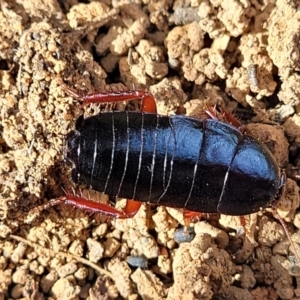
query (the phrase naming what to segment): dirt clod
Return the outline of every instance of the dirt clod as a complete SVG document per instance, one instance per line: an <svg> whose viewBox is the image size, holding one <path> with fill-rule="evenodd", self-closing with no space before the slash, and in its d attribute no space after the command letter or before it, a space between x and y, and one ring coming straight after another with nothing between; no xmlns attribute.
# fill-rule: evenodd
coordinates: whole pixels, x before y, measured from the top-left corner
<svg viewBox="0 0 300 300"><path fill-rule="evenodd" d="M193 235L174 240L174 233L185 225L182 210L144 204L133 219L112 219L62 205L36 211L31 209L65 195L64 191L80 190L94 201L108 202L120 209L124 208L126 200L116 200L100 193L89 191L89 187L76 187L71 179L71 168L64 161L66 135L73 129L79 116L96 114L100 110L111 110L112 106L83 108L81 100L67 94L62 87L63 82L83 94L95 91L147 90L154 95L159 115L184 114L201 119L206 104L223 108L237 117L249 133L266 145L273 154L279 166L287 171L285 194L277 205L278 214L285 222L297 250L300 243L299 185L300 181L300 58L300 13L298 0L259 1L183 0L115 1L1 0L0 8L0 299L191 299L298 299L300 295L299 263L282 227L269 208L243 219L232 216L208 215L206 219L192 224ZM139 109L139 103L118 103L113 109ZM132 258L141 260L130 264L126 262ZM245 205L252 201L245 196ZM207 176L213 176L213 168Z"/></svg>

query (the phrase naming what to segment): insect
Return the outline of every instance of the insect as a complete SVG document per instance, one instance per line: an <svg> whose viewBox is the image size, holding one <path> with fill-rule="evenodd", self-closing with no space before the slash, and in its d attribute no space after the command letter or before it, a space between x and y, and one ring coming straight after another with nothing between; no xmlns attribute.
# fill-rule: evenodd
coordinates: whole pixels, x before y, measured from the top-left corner
<svg viewBox="0 0 300 300"><path fill-rule="evenodd" d="M240 216L250 214L271 206L279 200L284 191L285 174L278 166L270 151L261 143L243 131L240 123L230 114L222 113L222 118L236 126L219 121L220 116L211 108L207 108L208 119L200 119L177 115L168 117L157 114L154 97L149 93L142 90L88 94L84 95L62 83L63 90L75 97L83 99L85 105L90 103L109 102L137 99L142 99L141 112L119 111L104 113L86 118L81 117L77 120L76 127L66 138L66 161L72 165L72 179L77 184L85 184L93 189L107 194L112 197L120 197L129 199L125 208L121 211L106 204L94 202L79 196L70 194L55 200L52 206L62 201L90 211L118 218L126 218L134 216L143 202L184 209L184 217L189 218L206 213L219 213Z"/></svg>
<svg viewBox="0 0 300 300"><path fill-rule="evenodd" d="M195 217L200 217L204 213L218 213L236 216L248 215L267 207L272 207L275 215L282 225L293 247L298 261L300 260L285 223L276 211L276 204L284 194L285 180L285 172L280 169L268 148L243 130L243 126L232 115L225 112L219 113L208 107L206 113L209 118L201 119L177 115L173 116L162 116L157 114L154 97L146 91L99 92L82 95L76 90L69 87L62 83L62 87L68 94L83 100L83 104L142 99L141 112L118 111L103 113L86 118L81 117L77 120L75 129L69 133L66 139L66 150L65 159L72 167L72 179L77 184L84 184L97 191L105 193L112 197L128 198L125 209L119 210L107 204L92 201L81 196L67 192L65 196L52 200L37 208L37 212L63 202L88 211L122 219L134 217L143 202L170 207L183 208L186 225Z"/></svg>

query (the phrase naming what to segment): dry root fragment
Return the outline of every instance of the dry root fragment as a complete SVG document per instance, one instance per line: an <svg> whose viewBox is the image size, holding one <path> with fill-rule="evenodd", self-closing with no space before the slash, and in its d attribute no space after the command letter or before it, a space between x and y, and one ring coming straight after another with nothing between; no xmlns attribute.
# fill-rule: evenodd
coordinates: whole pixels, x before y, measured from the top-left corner
<svg viewBox="0 0 300 300"><path fill-rule="evenodd" d="M257 89L259 84L257 76L257 65L253 64L250 64L247 69L248 73L248 78L250 86L250 88L252 91Z"/></svg>
<svg viewBox="0 0 300 300"><path fill-rule="evenodd" d="M25 239L21 237L13 235L10 235L11 238L20 242L22 242L26 244L35 249L36 252L40 255L55 256L55 255L70 259L71 258L72 258L81 263L91 267L101 274L105 275L112 279L114 279L112 274L106 270L101 268L97 265L83 258L79 257L76 256L69 253L59 252L55 252L54 250L45 248L31 241Z"/></svg>
<svg viewBox="0 0 300 300"><path fill-rule="evenodd" d="M177 7L179 8L175 8L173 15L171 15L170 20L170 22L174 22L177 25L185 25L194 22L198 22L200 21L200 17L198 14L198 8L196 7Z"/></svg>

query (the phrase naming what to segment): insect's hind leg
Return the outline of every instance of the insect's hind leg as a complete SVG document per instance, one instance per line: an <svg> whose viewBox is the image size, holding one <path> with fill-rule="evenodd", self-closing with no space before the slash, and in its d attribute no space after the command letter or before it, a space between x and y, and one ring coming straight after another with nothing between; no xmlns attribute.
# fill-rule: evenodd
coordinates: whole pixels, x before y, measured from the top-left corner
<svg viewBox="0 0 300 300"><path fill-rule="evenodd" d="M99 91L91 93L85 93L87 94L82 93L77 90L66 85L65 83L61 82L61 86L63 90L73 97L83 100L83 105L87 105L91 103L97 103L118 102L123 101L138 100L138 99L142 100L141 110L142 112L157 113L157 109L155 100L152 94L146 91L138 90L111 91L103 92L99 92Z"/></svg>
<svg viewBox="0 0 300 300"><path fill-rule="evenodd" d="M188 211L190 210L185 210L183 211L184 223L184 224L187 229L190 225L190 223L194 222L196 220L198 221L202 219L203 215L204 214L200 212Z"/></svg>
<svg viewBox="0 0 300 300"><path fill-rule="evenodd" d="M50 207L58 205L63 203L85 211L89 213L98 213L105 216L123 219L130 218L134 217L134 216L138 211L142 203L137 201L128 200L124 210L119 210L107 204L93 201L88 199L81 195L80 196L73 194L69 192L66 192L66 195L56 199L52 200L45 204L37 207L33 209L30 213L31 214L39 213L44 210Z"/></svg>
<svg viewBox="0 0 300 300"><path fill-rule="evenodd" d="M213 107L206 105L206 108L205 113L209 118L223 122L227 123L235 127L240 131L243 133L245 132L245 128L243 124L231 113L229 113L222 108L221 107L220 111L217 111L216 106Z"/></svg>

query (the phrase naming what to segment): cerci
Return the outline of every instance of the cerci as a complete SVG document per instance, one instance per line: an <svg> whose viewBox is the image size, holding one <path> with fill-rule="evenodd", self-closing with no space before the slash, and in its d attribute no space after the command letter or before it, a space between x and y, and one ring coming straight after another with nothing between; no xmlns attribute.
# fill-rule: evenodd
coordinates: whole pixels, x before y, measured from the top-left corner
<svg viewBox="0 0 300 300"><path fill-rule="evenodd" d="M270 151L260 142L236 127L218 120L218 116L212 109L208 109L209 118L201 119L183 116L162 116L157 114L153 95L143 91L126 91L80 95L77 91L62 85L67 92L75 97L83 99L85 104L95 102L120 101L139 98L143 99L142 112L115 111L78 119L75 130L68 135L67 140L66 160L72 165L72 178L75 183L84 184L97 191L103 192L112 197L128 198L126 207L121 212L106 204L96 203L75 195L67 194L62 200L70 204L92 211L120 218L132 217L138 210L142 202L183 209L187 217L191 213L219 213L238 216L250 214L272 205L281 197L285 181L285 174L279 168ZM231 115L227 115L229 120L235 120Z"/></svg>

